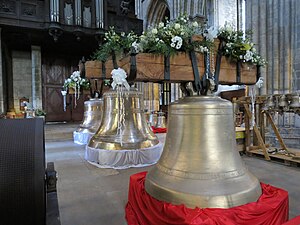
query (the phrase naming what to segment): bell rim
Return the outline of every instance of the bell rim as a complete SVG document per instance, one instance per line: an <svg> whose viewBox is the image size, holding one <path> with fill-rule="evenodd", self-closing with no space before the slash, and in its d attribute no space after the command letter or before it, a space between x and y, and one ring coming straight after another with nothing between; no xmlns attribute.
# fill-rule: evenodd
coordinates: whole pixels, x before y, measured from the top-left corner
<svg viewBox="0 0 300 225"><path fill-rule="evenodd" d="M159 185L148 177L148 173L145 180L145 189L147 193L156 199L162 201L175 205L179 205L183 204L189 208L229 208L246 204L252 202L256 202L262 194L262 190L259 181L255 178L252 184L251 188L237 192L225 195L202 195L184 192L173 189L169 187L164 187Z"/></svg>

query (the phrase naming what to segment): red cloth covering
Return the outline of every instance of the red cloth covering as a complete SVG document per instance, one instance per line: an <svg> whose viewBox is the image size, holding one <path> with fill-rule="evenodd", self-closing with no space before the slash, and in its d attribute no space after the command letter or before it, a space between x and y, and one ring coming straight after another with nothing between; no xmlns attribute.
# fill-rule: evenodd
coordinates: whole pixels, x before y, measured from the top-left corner
<svg viewBox="0 0 300 225"><path fill-rule="evenodd" d="M167 128L157 128L153 126L152 127L152 131L155 133L166 133L167 132Z"/></svg>
<svg viewBox="0 0 300 225"><path fill-rule="evenodd" d="M300 225L300 215L296 217L283 224L284 225Z"/></svg>
<svg viewBox="0 0 300 225"><path fill-rule="evenodd" d="M145 191L144 186L145 177L147 172L143 172L132 175L130 178L128 201L125 211L126 211L126 219L129 225L205 225L273 225L280 225L288 220L288 215L289 211L288 206L288 195L287 191L265 184L261 183L262 190L263 192L257 202L250 203L240 206L233 207L228 209L214 208L207 208L203 209L199 208L192 209L188 208L183 205L172 205L172 204L157 200L151 196Z"/></svg>

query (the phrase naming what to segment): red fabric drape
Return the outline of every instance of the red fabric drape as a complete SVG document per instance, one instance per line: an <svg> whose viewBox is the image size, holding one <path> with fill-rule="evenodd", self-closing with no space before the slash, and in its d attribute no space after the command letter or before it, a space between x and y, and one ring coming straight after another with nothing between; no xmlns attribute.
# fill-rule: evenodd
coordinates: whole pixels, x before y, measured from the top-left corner
<svg viewBox="0 0 300 225"><path fill-rule="evenodd" d="M175 205L157 200L152 197L145 191L144 186L145 177L147 172L143 172L132 175L130 181L128 198L128 202L126 206L126 219L129 225L204 225L239 225L280 225L288 220L288 195L287 191L265 184L261 183L263 193L257 202L249 203L241 206L233 207L228 209L214 208L207 208L203 209L199 208L192 209L188 208L183 205Z"/></svg>
<svg viewBox="0 0 300 225"><path fill-rule="evenodd" d="M152 129L153 133L166 133L167 132L167 128L157 128L153 126L152 125Z"/></svg>
<svg viewBox="0 0 300 225"><path fill-rule="evenodd" d="M298 216L294 218L283 224L284 225L300 225L300 216Z"/></svg>

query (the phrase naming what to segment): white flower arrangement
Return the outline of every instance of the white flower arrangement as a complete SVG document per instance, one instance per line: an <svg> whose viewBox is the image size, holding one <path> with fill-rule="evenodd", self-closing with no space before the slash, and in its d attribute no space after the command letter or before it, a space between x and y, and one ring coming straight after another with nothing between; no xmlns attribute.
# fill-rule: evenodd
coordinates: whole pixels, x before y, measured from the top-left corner
<svg viewBox="0 0 300 225"><path fill-rule="evenodd" d="M222 49L222 53L223 55L231 58L231 60L236 61L240 61L248 63L252 63L260 66L264 66L266 64L266 60L261 57L257 52L255 46L254 48L254 43L251 42L250 37L251 32L249 29L244 35L244 31L238 31L234 30L233 26L229 25L230 24L225 24L225 26L219 29L218 36L220 40L225 42L226 43Z"/></svg>
<svg viewBox="0 0 300 225"><path fill-rule="evenodd" d="M200 41L191 41L193 36L202 34L203 30L196 21L190 21L187 15L183 15L172 21L166 21L166 23L161 22L156 26L152 27L145 31L139 36L139 40L133 43L132 46L137 53L140 52L159 54L166 55L170 55L174 54L178 51L186 52L192 50L194 50L202 53L209 50L213 45L213 41L204 39Z"/></svg>
<svg viewBox="0 0 300 225"><path fill-rule="evenodd" d="M137 41L138 37L139 36L132 31L127 34L124 33L126 32L121 32L121 34L120 34L116 32L114 27L110 27L108 31L105 33L104 42L103 44L99 46L99 48L94 54L93 58L104 62L108 60L112 54L113 54L121 56L129 52L131 48L133 43Z"/></svg>
<svg viewBox="0 0 300 225"><path fill-rule="evenodd" d="M81 88L84 89L88 89L90 87L90 83L89 80L85 79L86 78L81 78L80 73L80 71L74 71L69 78L66 79L64 83L64 89L73 88L74 90L76 89L80 90Z"/></svg>
<svg viewBox="0 0 300 225"><path fill-rule="evenodd" d="M66 91L70 88L74 89L75 95L75 108L77 104L76 99L79 99L80 95L80 91L81 89L85 89L86 90L90 88L90 83L88 79L82 78L81 79L80 72L81 71L74 71L69 78L66 79L63 86L64 90L65 91ZM64 97L64 102L65 100L66 92L62 92L64 91L61 92ZM64 104L65 105L65 101ZM63 107L65 108L65 106Z"/></svg>

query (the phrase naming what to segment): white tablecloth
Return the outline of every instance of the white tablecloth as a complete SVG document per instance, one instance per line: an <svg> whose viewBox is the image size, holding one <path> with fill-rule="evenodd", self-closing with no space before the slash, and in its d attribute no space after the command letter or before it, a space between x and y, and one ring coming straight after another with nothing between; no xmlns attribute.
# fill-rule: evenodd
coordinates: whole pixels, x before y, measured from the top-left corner
<svg viewBox="0 0 300 225"><path fill-rule="evenodd" d="M80 132L74 131L73 133L73 137L74 143L81 145L85 145L88 144L89 141L94 134L95 133L85 132Z"/></svg>
<svg viewBox="0 0 300 225"><path fill-rule="evenodd" d="M125 169L131 167L142 167L151 165L156 163L159 159L161 155L163 149L163 145L160 141L159 144L149 148L129 150L115 150L97 149L86 146L85 155L85 159L92 164L100 168L104 168Z"/></svg>

